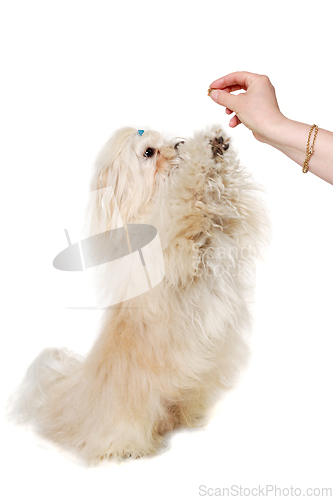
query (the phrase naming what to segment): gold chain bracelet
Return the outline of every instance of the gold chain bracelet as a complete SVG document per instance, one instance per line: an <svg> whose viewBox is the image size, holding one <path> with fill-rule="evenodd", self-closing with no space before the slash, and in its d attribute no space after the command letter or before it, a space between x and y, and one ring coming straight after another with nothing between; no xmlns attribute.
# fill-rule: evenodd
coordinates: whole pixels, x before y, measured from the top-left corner
<svg viewBox="0 0 333 500"><path fill-rule="evenodd" d="M303 173L307 173L309 169L309 168L308 164L311 157L313 155L315 151L314 146L316 138L318 131L318 126L314 124L314 125L311 126L308 138L306 150L306 157L303 166L303 170L302 168ZM315 128L315 130L312 144L310 147L310 142L312 133Z"/></svg>

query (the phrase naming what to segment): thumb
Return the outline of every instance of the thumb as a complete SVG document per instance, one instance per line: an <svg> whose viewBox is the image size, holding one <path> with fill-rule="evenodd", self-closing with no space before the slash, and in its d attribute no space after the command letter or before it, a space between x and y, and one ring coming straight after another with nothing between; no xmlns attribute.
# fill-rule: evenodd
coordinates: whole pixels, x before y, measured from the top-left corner
<svg viewBox="0 0 333 500"><path fill-rule="evenodd" d="M237 98L237 96L233 95L228 92L221 90L217 90L213 89L209 94L212 99L220 105L230 109L230 110L234 111L235 106Z"/></svg>

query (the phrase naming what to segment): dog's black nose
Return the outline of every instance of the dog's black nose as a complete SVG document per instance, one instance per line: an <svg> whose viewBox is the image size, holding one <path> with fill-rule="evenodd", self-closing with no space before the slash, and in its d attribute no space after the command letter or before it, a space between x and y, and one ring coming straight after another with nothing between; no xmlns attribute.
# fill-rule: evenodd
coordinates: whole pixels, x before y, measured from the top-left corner
<svg viewBox="0 0 333 500"><path fill-rule="evenodd" d="M174 149L178 149L178 148L180 144L184 144L184 141L180 141L176 143L174 147Z"/></svg>

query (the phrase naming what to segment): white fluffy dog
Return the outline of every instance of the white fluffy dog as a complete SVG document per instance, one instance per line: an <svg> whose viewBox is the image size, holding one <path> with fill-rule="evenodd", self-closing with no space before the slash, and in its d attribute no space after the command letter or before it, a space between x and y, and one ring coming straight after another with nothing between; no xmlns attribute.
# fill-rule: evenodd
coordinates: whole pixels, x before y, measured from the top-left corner
<svg viewBox="0 0 333 500"><path fill-rule="evenodd" d="M90 464L104 457L150 456L160 448L166 434L174 428L199 425L222 390L231 387L248 356L244 335L249 325L248 300L252 286L251 273L266 233L266 216L254 185L239 164L230 142L220 128L215 127L178 143L164 140L159 133L149 130L138 133L134 128L124 128L115 133L98 157L92 187L101 192L92 214L92 233L100 233L117 227L115 204L119 207L123 223L145 223L157 227L163 251L166 277L158 285L148 292L106 310L100 335L84 362L65 350L47 349L32 364L18 393L14 411L22 420L31 422L41 435L80 455Z"/></svg>

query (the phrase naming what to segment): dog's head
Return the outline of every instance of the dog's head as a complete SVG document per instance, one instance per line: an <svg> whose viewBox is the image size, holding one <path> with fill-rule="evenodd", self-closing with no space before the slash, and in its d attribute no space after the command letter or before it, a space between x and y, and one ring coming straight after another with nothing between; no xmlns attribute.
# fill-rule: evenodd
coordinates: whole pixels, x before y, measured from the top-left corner
<svg viewBox="0 0 333 500"><path fill-rule="evenodd" d="M92 222L95 232L105 231L113 228L117 225L144 221L149 214L160 186L172 168L177 162L177 144L165 141L159 133L150 130L144 131L126 127L117 131L106 144L98 156L90 189L96 193L94 210L95 220Z"/></svg>

